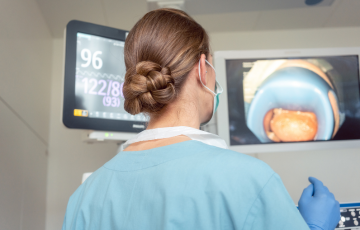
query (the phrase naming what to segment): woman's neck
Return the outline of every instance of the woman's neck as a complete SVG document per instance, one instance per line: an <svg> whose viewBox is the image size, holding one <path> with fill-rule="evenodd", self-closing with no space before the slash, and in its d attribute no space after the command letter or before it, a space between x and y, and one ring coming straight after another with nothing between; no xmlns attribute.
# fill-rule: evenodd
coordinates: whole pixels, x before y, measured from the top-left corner
<svg viewBox="0 0 360 230"><path fill-rule="evenodd" d="M199 129L200 125L199 116L198 110L194 102L190 103L190 102L185 103L184 100L176 100L178 101L162 109L161 114L153 115L151 116L147 129L163 128L168 127L185 126L194 128ZM124 151L141 151L173 144L185 141L192 140L188 137L183 135L168 138L137 142L132 144L127 147Z"/></svg>
<svg viewBox="0 0 360 230"><path fill-rule="evenodd" d="M198 112L197 107L194 102L187 102L183 100L178 100L177 102L167 106L162 110L160 114L152 115L148 124L147 129L151 129L168 127L185 126L194 128L199 129L200 125L199 113Z"/></svg>

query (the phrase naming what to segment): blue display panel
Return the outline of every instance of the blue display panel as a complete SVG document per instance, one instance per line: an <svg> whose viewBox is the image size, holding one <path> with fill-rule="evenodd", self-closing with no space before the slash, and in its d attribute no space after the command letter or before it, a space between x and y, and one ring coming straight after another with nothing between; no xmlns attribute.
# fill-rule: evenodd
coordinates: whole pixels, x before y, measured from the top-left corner
<svg viewBox="0 0 360 230"><path fill-rule="evenodd" d="M341 220L340 220L338 225L337 225L336 229L349 230L359 230L360 228L360 203L351 203L347 204L340 204L340 208Z"/></svg>

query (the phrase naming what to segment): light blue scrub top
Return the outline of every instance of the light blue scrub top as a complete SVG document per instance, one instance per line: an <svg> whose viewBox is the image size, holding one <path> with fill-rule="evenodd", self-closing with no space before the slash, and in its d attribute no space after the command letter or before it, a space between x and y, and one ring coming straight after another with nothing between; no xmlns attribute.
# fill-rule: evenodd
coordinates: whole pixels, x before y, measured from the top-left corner
<svg viewBox="0 0 360 230"><path fill-rule="evenodd" d="M121 152L90 176L75 192L70 198L67 208L62 230L82 229L95 230L163 230L226 230L231 229L252 230L279 230L283 229L302 230L309 229L293 202L278 175L265 163L255 158L229 150L222 149L192 140L153 149L141 151L129 151Z"/></svg>

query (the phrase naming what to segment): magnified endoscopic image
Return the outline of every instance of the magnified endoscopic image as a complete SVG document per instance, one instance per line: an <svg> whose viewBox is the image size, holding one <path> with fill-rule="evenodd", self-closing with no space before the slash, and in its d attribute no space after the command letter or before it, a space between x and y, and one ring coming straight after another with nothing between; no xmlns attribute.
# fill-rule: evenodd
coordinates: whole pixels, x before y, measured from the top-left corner
<svg viewBox="0 0 360 230"><path fill-rule="evenodd" d="M260 60L254 59L226 60L228 101L229 105L230 145L289 142L340 140L356 139L360 138L360 103L358 67L358 56L331 56L327 57L280 59L264 59Z"/></svg>

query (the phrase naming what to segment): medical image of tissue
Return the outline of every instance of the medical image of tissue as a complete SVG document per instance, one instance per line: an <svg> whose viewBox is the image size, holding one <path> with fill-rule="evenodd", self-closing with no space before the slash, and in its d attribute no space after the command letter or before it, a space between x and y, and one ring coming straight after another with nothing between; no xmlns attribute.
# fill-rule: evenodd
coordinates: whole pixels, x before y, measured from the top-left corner
<svg viewBox="0 0 360 230"><path fill-rule="evenodd" d="M244 93L245 101L248 105L247 112L247 127L264 143L271 142L296 142L320 140L328 140L335 134L340 124L338 114L340 114L336 90L331 80L326 73L326 69L321 68L326 62L312 59L305 60L299 59L287 60L279 59L277 60L264 60L255 62L250 70L244 78ZM258 126L263 119L264 127ZM331 95L331 101L328 95Z"/></svg>
<svg viewBox="0 0 360 230"><path fill-rule="evenodd" d="M230 145L236 145L270 143L320 141L360 139L360 104L359 63L358 56L326 56L320 57L253 59L226 60L227 91L229 120Z"/></svg>
<svg viewBox="0 0 360 230"><path fill-rule="evenodd" d="M268 137L275 142L288 142L309 141L314 140L317 132L318 126L317 119L315 114L311 112L307 112L295 111L284 110L280 108L271 110L265 115L264 120L264 128Z"/></svg>

